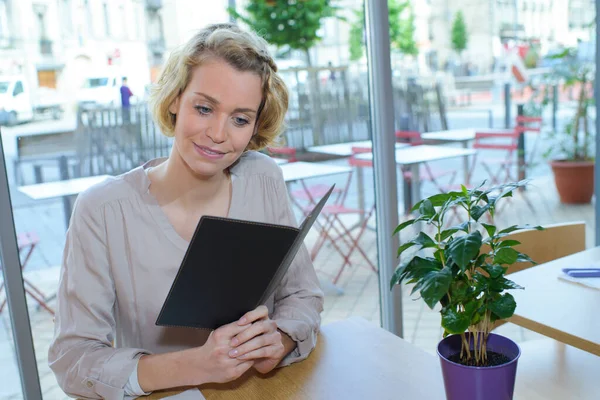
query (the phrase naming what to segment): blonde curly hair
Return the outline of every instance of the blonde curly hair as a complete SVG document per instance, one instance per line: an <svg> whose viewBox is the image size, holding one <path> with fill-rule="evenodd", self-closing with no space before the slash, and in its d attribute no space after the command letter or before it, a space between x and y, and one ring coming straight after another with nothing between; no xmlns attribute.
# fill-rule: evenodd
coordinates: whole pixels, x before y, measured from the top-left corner
<svg viewBox="0 0 600 400"><path fill-rule="evenodd" d="M164 135L172 137L174 133L176 115L169 111L170 106L185 89L190 82L193 69L210 59L222 59L239 71L256 73L262 80L263 97L260 105L254 134L246 150L260 150L275 143L284 127L284 118L288 108L288 89L277 72L277 67L269 53L266 41L253 32L241 30L236 24L225 23L211 25L199 31L183 46L173 51L160 74L158 81L152 88L150 98L150 108L155 121Z"/></svg>

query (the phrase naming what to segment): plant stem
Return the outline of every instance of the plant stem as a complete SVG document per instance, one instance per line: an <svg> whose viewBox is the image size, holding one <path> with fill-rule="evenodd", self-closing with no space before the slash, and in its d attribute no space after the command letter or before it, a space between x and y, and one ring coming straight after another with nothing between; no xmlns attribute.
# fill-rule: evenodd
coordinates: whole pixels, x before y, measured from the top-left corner
<svg viewBox="0 0 600 400"><path fill-rule="evenodd" d="M465 359L470 360L471 358L471 353L469 348L470 346L469 342L467 341L465 333L461 333L461 337L462 341L461 351L460 358L463 359L463 355L464 355L463 351L466 351L467 355L467 358Z"/></svg>

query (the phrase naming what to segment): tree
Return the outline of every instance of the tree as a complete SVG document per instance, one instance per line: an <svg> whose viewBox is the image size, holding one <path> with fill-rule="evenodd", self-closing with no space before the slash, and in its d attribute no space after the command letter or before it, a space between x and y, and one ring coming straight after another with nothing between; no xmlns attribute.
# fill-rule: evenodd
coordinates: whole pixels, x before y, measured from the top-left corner
<svg viewBox="0 0 600 400"><path fill-rule="evenodd" d="M403 54L410 55L417 55L418 51L414 37L415 30L414 21L414 17L408 0L388 0L388 10L390 30L390 43L392 48ZM364 8L359 11L355 11L356 18L350 29L350 59L355 61L361 58L364 53Z"/></svg>
<svg viewBox="0 0 600 400"><path fill-rule="evenodd" d="M452 47L460 56L462 52L466 49L468 42L467 29L462 11L458 11L455 16L452 27L451 32L451 37Z"/></svg>
<svg viewBox="0 0 600 400"><path fill-rule="evenodd" d="M309 49L322 39L318 33L324 18L335 17L339 8L333 5L331 0L254 0L248 2L245 8L245 15L241 15L234 9L228 9L229 14L242 21L264 37L269 43L278 47L300 50L305 53L308 67L311 63Z"/></svg>

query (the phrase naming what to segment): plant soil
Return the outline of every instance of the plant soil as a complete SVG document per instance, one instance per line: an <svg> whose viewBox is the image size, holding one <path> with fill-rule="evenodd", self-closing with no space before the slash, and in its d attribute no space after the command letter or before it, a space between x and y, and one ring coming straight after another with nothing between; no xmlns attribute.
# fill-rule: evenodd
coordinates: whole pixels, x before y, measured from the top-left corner
<svg viewBox="0 0 600 400"><path fill-rule="evenodd" d="M510 358L503 354L492 351L487 351L487 360L484 364L480 365L476 365L475 360L473 357L467 362L463 362L460 358L460 352L454 354L449 357L448 356L448 360L455 363L467 366L482 367L489 367L498 366L510 362L511 360Z"/></svg>

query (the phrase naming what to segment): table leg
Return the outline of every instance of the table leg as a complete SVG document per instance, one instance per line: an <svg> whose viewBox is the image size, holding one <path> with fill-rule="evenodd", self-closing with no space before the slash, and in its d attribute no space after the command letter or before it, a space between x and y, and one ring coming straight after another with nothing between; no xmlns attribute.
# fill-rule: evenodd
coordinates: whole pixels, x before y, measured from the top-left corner
<svg viewBox="0 0 600 400"><path fill-rule="evenodd" d="M363 168L358 167L357 166L355 170L357 178L358 200L358 205L360 210L365 210L365 196L364 177L364 173ZM359 218L359 224L362 224L364 220L364 216L362 213Z"/></svg>
<svg viewBox="0 0 600 400"><path fill-rule="evenodd" d="M464 156L463 159L463 184L468 187L470 179L469 160L469 156ZM467 142L463 142L463 148L467 150L468 146Z"/></svg>
<svg viewBox="0 0 600 400"><path fill-rule="evenodd" d="M70 220L72 211L72 202L73 196L63 196L62 200L63 202L63 206L65 222L66 229L68 230L70 224Z"/></svg>
<svg viewBox="0 0 600 400"><path fill-rule="evenodd" d="M410 209L416 204L420 201L420 174L419 176L420 165L417 163L411 165L411 202Z"/></svg>

